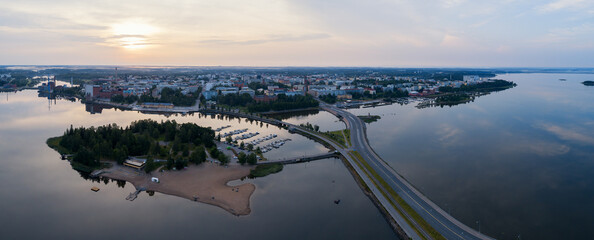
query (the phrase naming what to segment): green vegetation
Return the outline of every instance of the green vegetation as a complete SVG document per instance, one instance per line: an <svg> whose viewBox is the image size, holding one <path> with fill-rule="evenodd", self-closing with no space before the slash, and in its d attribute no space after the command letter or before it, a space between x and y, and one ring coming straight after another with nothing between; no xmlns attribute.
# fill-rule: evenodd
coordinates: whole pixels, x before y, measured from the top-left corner
<svg viewBox="0 0 594 240"><path fill-rule="evenodd" d="M433 239L446 239L428 223L407 203L398 195L394 189L390 187L388 183L375 172L375 171L362 157L359 153L355 151L348 152L359 167L365 170L365 172L372 181L376 186L394 207L401 215L405 216L400 208L401 208L405 211L407 215L414 219L414 221L420 225ZM415 230L420 236L424 238L418 229L416 229L415 225L411 223L409 219L405 217L405 219ZM388 195L395 199L396 203L393 202L388 196ZM370 174L374 177L372 178L368 175ZM375 181L376 179L379 183Z"/></svg>
<svg viewBox="0 0 594 240"><path fill-rule="evenodd" d="M149 160L153 160L153 156L167 157L167 168L171 169L174 165L178 169L185 166L190 162L198 164L207 160L204 151L205 147L213 147L218 159L223 163L229 160L225 154L219 154L214 143L215 132L209 128L204 128L192 123L179 124L174 121L158 122L151 120L140 120L132 123L129 127L123 128L119 127L115 124L87 128L83 127L67 129L63 136L47 139L47 145L63 154L73 154L72 162L94 169L100 168L100 160L114 160L120 165L130 156L142 156L147 155L147 162L149 170L156 168L159 164L149 164ZM166 146L161 147L161 139Z"/></svg>
<svg viewBox="0 0 594 240"><path fill-rule="evenodd" d="M516 85L513 81L498 80L487 82L483 82L476 84L468 85L464 85L459 88L449 87L440 87L439 90L441 92L473 92L471 91L480 92L486 92L499 91L504 90L508 88L515 87Z"/></svg>
<svg viewBox="0 0 594 240"><path fill-rule="evenodd" d="M441 104L456 103L467 102L473 99L467 94L465 93L456 93L458 94L453 94L443 95L436 98L435 101L436 104Z"/></svg>
<svg viewBox="0 0 594 240"><path fill-rule="evenodd" d="M343 133L347 140L347 142L350 148L351 145L352 146L351 140L350 137L350 129L345 129L344 128Z"/></svg>
<svg viewBox="0 0 594 240"><path fill-rule="evenodd" d="M377 115L370 115L364 116L366 115L360 115L362 116L357 116L366 123L371 123L376 121L380 119L381 119L381 117Z"/></svg>
<svg viewBox="0 0 594 240"><path fill-rule="evenodd" d="M270 102L255 102L252 97L248 94L244 94L240 95L236 94L228 94L224 95L219 95L217 98L217 103L221 105L232 107L245 107L248 112L258 112L277 111L299 109L303 108L318 107L319 103L310 95L302 96L299 95L295 96L287 96L284 94L280 94L277 96L277 100Z"/></svg>
<svg viewBox="0 0 594 240"><path fill-rule="evenodd" d="M325 95L319 96L319 99L329 104L333 104L337 102L337 96L330 94Z"/></svg>
<svg viewBox="0 0 594 240"><path fill-rule="evenodd" d="M248 104L247 108L249 112L258 112L277 111L299 109L306 108L319 107L319 102L314 99L311 95L301 96L302 95L291 96L287 96L284 94L279 94L276 101L266 103L264 102Z"/></svg>
<svg viewBox="0 0 594 240"><path fill-rule="evenodd" d="M49 138L46 142L49 147L57 151L58 153L63 154L71 154L71 152L67 149L61 146L60 143L62 137L52 137L54 138Z"/></svg>
<svg viewBox="0 0 594 240"><path fill-rule="evenodd" d="M135 95L132 95L125 97L121 95L113 95L110 99L111 103L112 102L123 104L131 104L139 100L139 97Z"/></svg>
<svg viewBox="0 0 594 240"><path fill-rule="evenodd" d="M250 171L250 173L249 177L252 178L263 177L272 174L280 172L283 168L283 165L279 163L274 163L276 164L270 164L260 165L256 166L256 168Z"/></svg>
<svg viewBox="0 0 594 240"><path fill-rule="evenodd" d="M303 128L308 129L314 131L319 131L319 126L317 125L312 125L312 124L308 122L304 124L303 123L298 125Z"/></svg>
<svg viewBox="0 0 594 240"><path fill-rule="evenodd" d="M241 152L237 155L239 163L242 165L246 164L255 165L257 162L257 154L252 152L253 153L246 154L243 152Z"/></svg>
<svg viewBox="0 0 594 240"><path fill-rule="evenodd" d="M345 138L343 134L343 130L339 130L335 131L332 131L322 132L323 135L327 136L336 143L341 146L341 147L346 148Z"/></svg>
<svg viewBox="0 0 594 240"><path fill-rule="evenodd" d="M153 97L149 94L144 94L138 99L139 103L150 102L167 103L171 103L177 106L193 106L198 98L201 89L198 89L198 91L184 95L180 89L175 90L170 88L163 88L160 94L160 98Z"/></svg>
<svg viewBox="0 0 594 240"><path fill-rule="evenodd" d="M588 86L594 86L594 81L586 81L582 82L583 85Z"/></svg>

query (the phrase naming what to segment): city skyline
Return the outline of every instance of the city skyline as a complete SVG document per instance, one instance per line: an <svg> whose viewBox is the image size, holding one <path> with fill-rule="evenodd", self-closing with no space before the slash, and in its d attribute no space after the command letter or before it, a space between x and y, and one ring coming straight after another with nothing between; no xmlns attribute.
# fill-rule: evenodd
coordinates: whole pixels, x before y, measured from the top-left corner
<svg viewBox="0 0 594 240"><path fill-rule="evenodd" d="M34 0L30 1L4 2L0 8L0 65L168 65L227 66L367 66L390 67L594 67L594 23L594 3L582 0L532 1L484 1L446 0L422 2L396 1L282 1L260 0L247 2L237 1L178 1L165 3L154 1L103 1L99 3L64 0L50 2Z"/></svg>

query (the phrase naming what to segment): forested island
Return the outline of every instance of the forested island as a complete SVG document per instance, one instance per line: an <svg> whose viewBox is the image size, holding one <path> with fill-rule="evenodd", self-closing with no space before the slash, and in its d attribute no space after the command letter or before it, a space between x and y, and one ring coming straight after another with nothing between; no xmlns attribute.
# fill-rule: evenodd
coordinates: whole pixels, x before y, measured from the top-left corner
<svg viewBox="0 0 594 240"><path fill-rule="evenodd" d="M139 120L134 122L128 127L123 128L113 124L97 127L82 127L76 128L70 127L62 136L48 139L48 145L62 154L71 155L74 168L78 166L77 170L92 170L101 167L101 161L114 161L118 164L122 164L130 156L143 156L147 158L145 172L150 172L160 165L154 162L154 158L160 158L167 159L165 166L169 169L174 167L181 168L191 163L200 164L206 160L206 149L212 157L218 159L222 164L229 161L228 156L219 153L214 142L215 134L212 129L201 127L192 123L179 124L175 121L167 121L159 123L153 120Z"/></svg>
<svg viewBox="0 0 594 240"><path fill-rule="evenodd" d="M501 80L493 80L491 81L482 82L474 84L463 85L457 88L447 86L439 88L439 92L445 93L446 92L491 92L504 90L510 88L517 86L518 85L511 81Z"/></svg>
<svg viewBox="0 0 594 240"><path fill-rule="evenodd" d="M260 165L256 167L250 166L256 163L256 153L238 152L238 164L227 165L230 157L218 149L215 140L215 133L212 129L199 126L193 123L180 124L174 121L139 120L124 128L113 124L96 127L69 127L62 136L48 139L46 144L65 156L69 157L72 167L79 172L93 173L92 175L131 182L136 188L164 193L218 206L235 215L245 215L250 213L249 200L251 195L255 190L255 186L249 183L228 187L227 182L248 177L261 177L281 171L283 167L279 164ZM129 165L130 156L137 156L136 160L145 158L144 172L141 167L136 169ZM178 171L154 171L158 168ZM211 161L204 163L208 160L217 159L218 163Z"/></svg>

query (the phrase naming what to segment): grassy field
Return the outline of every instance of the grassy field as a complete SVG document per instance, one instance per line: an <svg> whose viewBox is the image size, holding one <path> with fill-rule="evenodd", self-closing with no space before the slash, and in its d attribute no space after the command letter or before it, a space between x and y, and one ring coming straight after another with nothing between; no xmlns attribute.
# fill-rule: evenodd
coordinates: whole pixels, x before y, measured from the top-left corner
<svg viewBox="0 0 594 240"><path fill-rule="evenodd" d="M250 173L249 177L253 178L262 177L272 174L280 172L283 168L283 164L267 164L265 165L260 165L256 166L256 168L250 171Z"/></svg>
<svg viewBox="0 0 594 240"><path fill-rule="evenodd" d="M346 137L347 143L349 147L352 146L350 138L350 129L344 129L343 132L344 136Z"/></svg>
<svg viewBox="0 0 594 240"><path fill-rule="evenodd" d="M365 116L367 115L363 115L361 116L357 116L366 123L371 123L376 121L380 119L381 119L381 117L377 115L371 115Z"/></svg>
<svg viewBox="0 0 594 240"><path fill-rule="evenodd" d="M338 131L320 132L324 135L328 137L333 141L341 146L341 147L346 148L345 138L344 138L343 134L343 130L336 130Z"/></svg>

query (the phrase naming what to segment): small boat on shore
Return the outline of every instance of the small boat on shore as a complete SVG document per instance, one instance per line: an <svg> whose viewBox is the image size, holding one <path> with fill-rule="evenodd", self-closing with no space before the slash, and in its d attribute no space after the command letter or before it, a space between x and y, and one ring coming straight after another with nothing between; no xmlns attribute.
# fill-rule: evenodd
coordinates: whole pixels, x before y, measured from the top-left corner
<svg viewBox="0 0 594 240"><path fill-rule="evenodd" d="M99 188L94 186L94 187L91 188L92 191L97 192L100 190Z"/></svg>

